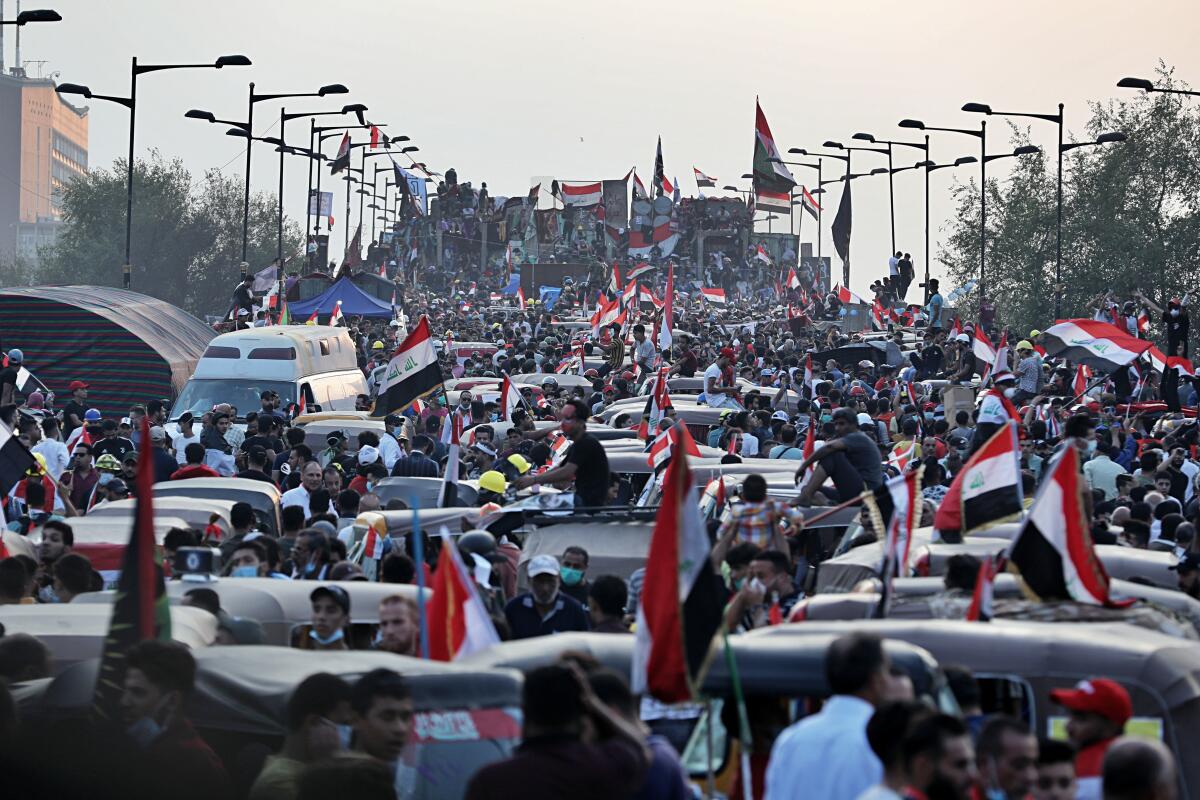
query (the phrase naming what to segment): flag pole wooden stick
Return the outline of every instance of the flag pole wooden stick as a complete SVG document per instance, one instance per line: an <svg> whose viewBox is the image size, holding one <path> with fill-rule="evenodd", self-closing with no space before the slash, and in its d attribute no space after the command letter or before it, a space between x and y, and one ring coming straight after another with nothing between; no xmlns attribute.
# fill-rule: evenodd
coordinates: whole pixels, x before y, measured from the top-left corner
<svg viewBox="0 0 1200 800"><path fill-rule="evenodd" d="M838 511L861 502L861 496L856 496L852 498L817 514L810 518L805 519L805 526L813 523L821 521L831 516Z"/></svg>

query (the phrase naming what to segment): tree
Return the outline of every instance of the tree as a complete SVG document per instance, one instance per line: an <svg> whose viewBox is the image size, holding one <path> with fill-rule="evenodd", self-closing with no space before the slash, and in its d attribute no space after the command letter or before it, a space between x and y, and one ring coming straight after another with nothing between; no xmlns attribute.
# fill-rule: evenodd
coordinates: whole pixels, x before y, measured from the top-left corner
<svg viewBox="0 0 1200 800"><path fill-rule="evenodd" d="M240 273L243 183L211 169L197 186L180 160L166 162L154 151L149 159L135 161L131 289L177 305L198 316L225 313L232 289ZM63 193L64 227L55 245L40 254L43 263L38 276L43 283L122 285L126 193L124 161L117 160L111 169L96 169L68 184ZM274 196L256 193L251 196L248 259L253 271L273 261L276 251L277 211ZM296 224L285 221L285 254L296 251L301 237Z"/></svg>
<svg viewBox="0 0 1200 800"><path fill-rule="evenodd" d="M1176 96L1156 93L1092 104L1084 141L1109 131L1121 131L1129 138L1124 144L1079 148L1067 153L1064 163L1063 258L1063 317L1091 316L1090 301L1110 291L1121 301L1139 288L1160 305L1200 282L1200 106ZM1018 331L1047 327L1054 318L1056 213L1053 152L1012 159L1013 170L1008 180L988 182L987 290L997 307L998 323L1011 325ZM979 187L973 182L955 187L957 207L939 258L957 285L978 276ZM1180 88L1170 69L1159 64L1157 85ZM971 318L978 306L977 292L967 298L962 317ZM1028 129L1013 128L1013 146L1028 143Z"/></svg>

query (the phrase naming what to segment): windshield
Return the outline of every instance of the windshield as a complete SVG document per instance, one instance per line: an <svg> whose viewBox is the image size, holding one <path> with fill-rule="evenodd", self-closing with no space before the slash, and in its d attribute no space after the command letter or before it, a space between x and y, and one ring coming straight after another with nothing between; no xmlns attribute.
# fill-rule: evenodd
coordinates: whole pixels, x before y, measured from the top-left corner
<svg viewBox="0 0 1200 800"><path fill-rule="evenodd" d="M192 378L187 384L171 410L170 421L177 421L185 411L189 411L197 418L213 409L216 404L229 403L237 410L237 421L244 421L245 413L261 410L261 392L271 389L279 394L281 410L296 401L294 384L289 382L246 379L196 379Z"/></svg>

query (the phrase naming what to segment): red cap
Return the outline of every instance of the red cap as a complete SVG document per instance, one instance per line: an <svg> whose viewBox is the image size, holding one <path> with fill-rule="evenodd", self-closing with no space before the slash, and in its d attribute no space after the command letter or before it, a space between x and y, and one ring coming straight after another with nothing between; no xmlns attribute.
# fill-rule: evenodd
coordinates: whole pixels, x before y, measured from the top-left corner
<svg viewBox="0 0 1200 800"><path fill-rule="evenodd" d="M1097 713L1118 725L1123 725L1131 718L1133 713L1131 700L1129 694L1120 684L1108 679L1093 679L1079 682L1074 689L1059 689L1050 691L1050 700L1072 711Z"/></svg>
<svg viewBox="0 0 1200 800"><path fill-rule="evenodd" d="M735 351L730 347L725 347L720 350L719 357L725 357L733 360L736 356Z"/></svg>
<svg viewBox="0 0 1200 800"><path fill-rule="evenodd" d="M83 381L75 380L70 383L68 389L71 392L82 389L88 389L89 385Z"/></svg>

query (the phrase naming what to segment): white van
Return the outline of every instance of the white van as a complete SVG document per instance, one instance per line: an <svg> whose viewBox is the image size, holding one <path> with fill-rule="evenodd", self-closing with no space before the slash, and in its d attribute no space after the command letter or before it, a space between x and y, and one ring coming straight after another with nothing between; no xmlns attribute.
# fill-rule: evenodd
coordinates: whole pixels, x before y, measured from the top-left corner
<svg viewBox="0 0 1200 800"><path fill-rule="evenodd" d="M271 389L279 395L283 412L303 395L306 410L354 410L357 395L367 393L365 377L358 367L354 344L346 328L323 326L293 325L254 328L227 333L213 338L171 410L170 421L175 423L186 410L198 419L219 403L229 403L237 409L237 422L244 423L245 413L261 409L261 393Z"/></svg>

